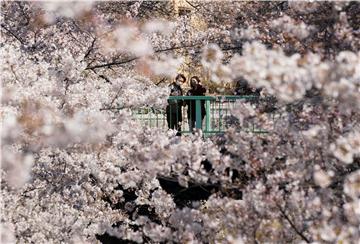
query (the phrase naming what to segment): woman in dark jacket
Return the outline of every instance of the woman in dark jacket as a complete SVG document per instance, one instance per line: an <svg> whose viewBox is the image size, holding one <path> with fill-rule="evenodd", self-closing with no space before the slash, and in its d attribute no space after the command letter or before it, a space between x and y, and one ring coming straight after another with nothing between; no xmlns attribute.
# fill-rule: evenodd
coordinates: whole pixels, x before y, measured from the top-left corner
<svg viewBox="0 0 360 244"><path fill-rule="evenodd" d="M187 92L186 96L205 96L206 91L205 87L201 85L200 80L197 76L193 76L190 80L190 85L191 89ZM196 101L194 100L186 100L186 105L188 106L187 113L188 117L189 129L192 132L195 126L196 120ZM205 100L201 100L201 125L206 113L205 106Z"/></svg>
<svg viewBox="0 0 360 244"><path fill-rule="evenodd" d="M182 110L183 102L182 100L169 100L166 109L168 128L177 130L177 135L181 135ZM184 75L180 74L178 74L174 82L169 85L170 89L170 96L182 96L183 92L181 87L181 83L185 83L186 79Z"/></svg>

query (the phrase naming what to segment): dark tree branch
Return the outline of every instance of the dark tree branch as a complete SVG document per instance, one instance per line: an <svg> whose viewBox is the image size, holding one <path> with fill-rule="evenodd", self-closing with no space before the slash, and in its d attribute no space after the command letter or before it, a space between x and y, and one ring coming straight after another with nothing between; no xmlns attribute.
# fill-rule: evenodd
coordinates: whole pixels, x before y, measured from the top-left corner
<svg viewBox="0 0 360 244"><path fill-rule="evenodd" d="M112 84L112 82L104 75L99 75L99 77L103 79L108 83Z"/></svg>
<svg viewBox="0 0 360 244"><path fill-rule="evenodd" d="M133 57L124 60L118 61L102 64L92 66L88 66L85 70L87 70L91 69L91 70L99 68L110 67L114 66L121 65L132 62L142 57ZM184 49L194 47L201 45L202 44L196 44L192 45L178 46L156 50L155 49L155 53L159 53L164 52L181 49Z"/></svg>
<svg viewBox="0 0 360 244"><path fill-rule="evenodd" d="M100 111L113 110L120 110L126 108L124 107L108 107L106 108L100 108Z"/></svg>
<svg viewBox="0 0 360 244"><path fill-rule="evenodd" d="M108 67L120 65L124 64L129 63L138 59L139 59L139 57L135 57L133 58L127 59L116 62L112 62L103 64L96 65L87 67L85 70L95 70L93 69Z"/></svg>
<svg viewBox="0 0 360 244"><path fill-rule="evenodd" d="M91 69L91 71L92 71L97 75L99 76L97 77L104 79L105 81L106 82L112 84L112 83L109 78L108 78L104 75L103 74L99 75L97 73L95 70Z"/></svg>
<svg viewBox="0 0 360 244"><path fill-rule="evenodd" d="M69 87L70 85L70 80L67 78L65 78L64 82L65 80L65 90L64 94L66 95Z"/></svg>
<svg viewBox="0 0 360 244"><path fill-rule="evenodd" d="M199 9L199 6L197 6L192 3L190 3L192 2L188 0L184 1L187 3L192 7L197 10Z"/></svg>
<svg viewBox="0 0 360 244"><path fill-rule="evenodd" d="M109 68L113 66L119 66L125 64L130 63L140 58L142 58L138 56L136 57L128 58L123 60L117 61L101 64L90 66L90 65L84 70L93 70L99 68L105 68L105 67ZM167 48L155 50L155 53L159 53L176 50L183 49L191 48L195 47L199 47L203 44L201 43L196 43L196 44L180 46L175 46ZM225 51L234 50L241 50L242 48L242 46L225 46L221 48L221 49ZM223 45L221 44L223 43L218 43L219 46Z"/></svg>
<svg viewBox="0 0 360 244"><path fill-rule="evenodd" d="M162 78L159 82L154 85L158 85L162 83L166 80L166 78Z"/></svg>
<svg viewBox="0 0 360 244"><path fill-rule="evenodd" d="M308 243L312 242L305 236L303 232L299 230L290 218L286 213L284 209L279 205L277 205L277 206L279 210L283 216L287 221L290 225L293 230L307 243Z"/></svg>
<svg viewBox="0 0 360 244"><path fill-rule="evenodd" d="M228 46L221 48L223 51L239 50L242 50L242 46Z"/></svg>
<svg viewBox="0 0 360 244"><path fill-rule="evenodd" d="M95 37L92 42L90 47L88 49L85 55L84 56L83 60L85 60L90 54L93 50L94 48L94 46L96 39Z"/></svg>
<svg viewBox="0 0 360 244"><path fill-rule="evenodd" d="M120 87L120 88L116 94L113 98L109 106L108 105L109 108L113 106L113 104L115 101L119 96L122 90L122 87Z"/></svg>
<svg viewBox="0 0 360 244"><path fill-rule="evenodd" d="M23 45L25 45L24 39L23 41L18 35L17 35L3 24L1 24L1 27L4 29L16 39Z"/></svg>

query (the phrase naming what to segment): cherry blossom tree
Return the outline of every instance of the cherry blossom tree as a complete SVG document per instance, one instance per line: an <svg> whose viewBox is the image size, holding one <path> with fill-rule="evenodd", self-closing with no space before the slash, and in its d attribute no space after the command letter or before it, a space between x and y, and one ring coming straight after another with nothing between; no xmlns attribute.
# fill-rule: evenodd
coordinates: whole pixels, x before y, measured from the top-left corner
<svg viewBox="0 0 360 244"><path fill-rule="evenodd" d="M2 124L1 167L1 242L8 243L105 243L120 241L142 243L177 242L181 243L326 242L354 243L360 239L360 73L359 2L238 2L168 1L70 2L1 2L1 64L2 96L1 119ZM253 89L260 92L255 102L239 102L231 112L234 123L221 135L204 138L201 133L179 137L174 132L143 126L131 116L131 110L144 106L159 109L166 107L169 90L165 81L173 79L178 71L199 72L216 91L240 78L246 80ZM253 123L269 132L257 134L242 130L248 123ZM269 97L274 98L269 106Z"/></svg>

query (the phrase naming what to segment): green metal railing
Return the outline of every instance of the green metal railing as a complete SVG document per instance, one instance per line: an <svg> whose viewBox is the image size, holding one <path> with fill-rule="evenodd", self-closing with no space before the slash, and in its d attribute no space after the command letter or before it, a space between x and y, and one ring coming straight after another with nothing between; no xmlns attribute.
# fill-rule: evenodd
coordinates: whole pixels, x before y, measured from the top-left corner
<svg viewBox="0 0 360 244"><path fill-rule="evenodd" d="M236 106L236 101L239 100L248 101L256 99L258 98L255 96L171 96L167 99L169 104L165 110L162 110L150 108L140 108L133 111L133 116L144 124L150 127L169 129L169 125L181 131L181 133L191 133L191 126L197 129L201 129L205 135L224 133L227 128L234 124L237 120L231 115L230 110ZM246 128L242 128L248 131L256 133L266 133L267 131L257 128L255 124L251 124Z"/></svg>

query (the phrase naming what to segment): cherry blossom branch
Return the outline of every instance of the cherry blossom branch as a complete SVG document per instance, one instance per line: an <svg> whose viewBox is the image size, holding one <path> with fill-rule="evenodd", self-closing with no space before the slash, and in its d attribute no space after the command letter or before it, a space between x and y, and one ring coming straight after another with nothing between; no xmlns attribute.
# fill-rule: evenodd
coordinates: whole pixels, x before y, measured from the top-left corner
<svg viewBox="0 0 360 244"><path fill-rule="evenodd" d="M100 108L100 111L115 110L120 110L126 108L124 107L108 107L106 108Z"/></svg>
<svg viewBox="0 0 360 244"><path fill-rule="evenodd" d="M88 49L85 55L84 56L83 60L85 60L91 53L94 49L94 45L96 41L96 38L94 38L92 42L90 47Z"/></svg>
<svg viewBox="0 0 360 244"><path fill-rule="evenodd" d="M112 62L108 63L100 64L92 66L88 66L85 70L91 70L99 68L109 67L121 65L125 64L130 63L142 57L139 56L135 56L137 57L134 57L126 59L119 61ZM198 47L203 44L198 43L197 44L173 47L156 50L155 49L155 53L159 53L171 51L176 50L189 48ZM224 51L237 50L241 50L242 46L226 46L221 49Z"/></svg>
<svg viewBox="0 0 360 244"><path fill-rule="evenodd" d="M92 69L91 71L92 71L97 75L98 75L99 79L100 78L105 80L105 82L112 84L112 83L109 78L102 74L99 75L100 74L96 74L98 73L96 71Z"/></svg>
<svg viewBox="0 0 360 244"><path fill-rule="evenodd" d="M17 35L3 24L1 24L2 29L3 28L16 39L23 45L25 45L25 44L24 40L23 40Z"/></svg>
<svg viewBox="0 0 360 244"><path fill-rule="evenodd" d="M290 218L286 213L284 209L279 205L277 205L277 206L279 210L283 216L288 222L292 228L306 243L310 243L311 241L305 236L303 232L299 230Z"/></svg>
<svg viewBox="0 0 360 244"><path fill-rule="evenodd" d="M129 63L136 60L140 58L141 57L133 57L135 58L126 59L121 61L108 63L97 65L87 67L85 70L91 70L99 68L109 67L113 66L122 65L128 63Z"/></svg>
<svg viewBox="0 0 360 244"><path fill-rule="evenodd" d="M135 57L129 58L124 60L113 62L102 64L92 66L88 66L85 70L100 68L109 67L114 66L121 65L132 62L142 57L138 56L137 56ZM155 49L155 53L159 53L164 52L181 49L189 48L198 46L201 44L193 44L195 45L180 46L167 48L156 50Z"/></svg>
<svg viewBox="0 0 360 244"><path fill-rule="evenodd" d="M192 7L197 10L199 9L199 6L194 5L194 4L187 0L185 2L187 3Z"/></svg>

